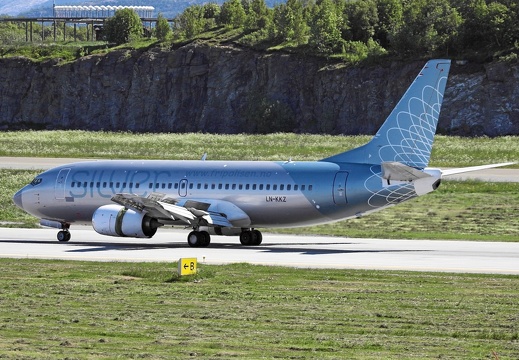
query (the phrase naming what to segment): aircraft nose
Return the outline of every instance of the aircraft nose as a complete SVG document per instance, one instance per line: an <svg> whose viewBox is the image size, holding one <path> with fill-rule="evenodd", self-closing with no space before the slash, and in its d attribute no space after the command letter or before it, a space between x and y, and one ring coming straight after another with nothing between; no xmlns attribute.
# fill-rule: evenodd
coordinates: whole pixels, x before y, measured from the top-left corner
<svg viewBox="0 0 519 360"><path fill-rule="evenodd" d="M22 197L23 189L22 189L17 192L16 193L13 197L13 201L16 205L17 206L21 209L23 209Z"/></svg>

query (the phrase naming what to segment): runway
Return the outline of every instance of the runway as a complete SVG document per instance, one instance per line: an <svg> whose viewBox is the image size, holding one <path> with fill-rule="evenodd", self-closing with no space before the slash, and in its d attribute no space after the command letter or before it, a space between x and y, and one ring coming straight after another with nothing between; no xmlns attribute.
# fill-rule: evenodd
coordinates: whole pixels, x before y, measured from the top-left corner
<svg viewBox="0 0 519 360"><path fill-rule="evenodd" d="M452 241L363 239L294 235L264 234L264 243L257 247L240 246L237 237L223 237L213 236L210 248L190 248L186 242L187 231L162 229L151 239L116 238L99 235L88 227L75 227L71 229L73 239L67 243L60 243L56 240L56 230L48 229L1 229L0 242L0 257L17 258L136 262L174 262L183 257L196 257L201 264L224 264L244 262L255 264L284 266L300 268L364 269L503 274L519 275L519 243Z"/></svg>

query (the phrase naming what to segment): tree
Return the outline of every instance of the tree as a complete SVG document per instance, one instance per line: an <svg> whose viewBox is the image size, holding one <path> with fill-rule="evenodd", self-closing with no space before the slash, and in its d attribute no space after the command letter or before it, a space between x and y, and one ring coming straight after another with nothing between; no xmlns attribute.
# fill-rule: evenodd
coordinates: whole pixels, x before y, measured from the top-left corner
<svg viewBox="0 0 519 360"><path fill-rule="evenodd" d="M116 11L114 16L106 20L105 25L105 30L108 41L119 45L141 37L143 33L143 24L138 14L134 10L127 8Z"/></svg>
<svg viewBox="0 0 519 360"><path fill-rule="evenodd" d="M170 26L167 20L162 14L163 13L159 13L157 20L156 29L156 35L158 39L162 42L166 41L170 36L171 38L172 31Z"/></svg>
<svg viewBox="0 0 519 360"><path fill-rule="evenodd" d="M307 36L309 32L309 28L304 17L304 9L301 0L287 0L286 4L280 4L275 9L275 21L278 35L281 37L282 41L294 41L298 46L307 42Z"/></svg>
<svg viewBox="0 0 519 360"><path fill-rule="evenodd" d="M181 37L188 38L192 38L197 35L204 31L205 27L204 10L202 6L198 5L192 5L184 10L184 12L176 17L175 16L174 23L175 29L179 32Z"/></svg>
<svg viewBox="0 0 519 360"><path fill-rule="evenodd" d="M254 31L260 29L264 29L268 27L271 22L269 10L266 5L265 0L253 0L250 4L248 13L246 17L245 25L246 31Z"/></svg>
<svg viewBox="0 0 519 360"><path fill-rule="evenodd" d="M243 6L240 0L230 0L223 3L221 9L219 22L220 24L228 26L232 28L238 28L244 25L246 17L246 14Z"/></svg>
<svg viewBox="0 0 519 360"><path fill-rule="evenodd" d="M424 53L432 54L440 52L447 53L450 48L454 45L457 38L462 19L456 9L450 5L449 0L416 0L407 4L404 10L404 17L405 21L398 27L392 30L390 37L392 44L392 50L401 54Z"/></svg>
<svg viewBox="0 0 519 360"><path fill-rule="evenodd" d="M393 30L402 26L403 20L403 6L401 0L377 0L378 25L376 26L374 39L380 43L382 47L386 48L390 45L389 38L389 34L393 32Z"/></svg>
<svg viewBox="0 0 519 360"><path fill-rule="evenodd" d="M343 44L341 36L342 20L342 16L337 15L337 10L334 4L331 0L323 0L320 5L314 5L310 29L310 36L309 43L316 48L317 51L323 53L331 53L339 51Z"/></svg>
<svg viewBox="0 0 519 360"><path fill-rule="evenodd" d="M375 30L379 20L377 7L375 2L372 0L359 0L354 2L348 3L346 5L345 11L347 15L351 37L349 40L358 41L365 43L375 35Z"/></svg>

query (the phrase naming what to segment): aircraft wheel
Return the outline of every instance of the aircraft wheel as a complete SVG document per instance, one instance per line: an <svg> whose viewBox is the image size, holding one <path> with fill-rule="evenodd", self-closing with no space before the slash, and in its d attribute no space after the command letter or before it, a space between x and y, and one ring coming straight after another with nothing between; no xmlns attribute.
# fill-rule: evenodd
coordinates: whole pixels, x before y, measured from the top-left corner
<svg viewBox="0 0 519 360"><path fill-rule="evenodd" d="M201 246L202 241L203 243L202 237L198 231L193 231L191 232L190 232L187 238L188 244L191 247L197 247Z"/></svg>
<svg viewBox="0 0 519 360"><path fill-rule="evenodd" d="M206 231L203 231L199 232L199 234L202 239L202 244L201 242L200 246L205 247L209 246L211 239L210 234Z"/></svg>
<svg viewBox="0 0 519 360"><path fill-rule="evenodd" d="M257 246L261 244L262 242L262 233L258 230L253 230L252 232L251 230L252 236L252 241L251 245Z"/></svg>
<svg viewBox="0 0 519 360"><path fill-rule="evenodd" d="M245 246L252 245L253 237L253 235L251 231L245 230L247 231L242 231L240 235L240 241L242 245L247 245Z"/></svg>
<svg viewBox="0 0 519 360"><path fill-rule="evenodd" d="M57 240L60 242L66 242L70 240L71 239L71 235L70 232L61 230L63 231L59 231L57 235Z"/></svg>

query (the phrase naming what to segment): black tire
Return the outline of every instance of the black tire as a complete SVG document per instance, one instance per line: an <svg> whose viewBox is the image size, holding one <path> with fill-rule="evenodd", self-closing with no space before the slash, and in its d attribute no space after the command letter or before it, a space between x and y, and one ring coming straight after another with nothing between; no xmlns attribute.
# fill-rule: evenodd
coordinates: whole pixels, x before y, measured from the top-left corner
<svg viewBox="0 0 519 360"><path fill-rule="evenodd" d="M60 242L66 242L70 240L71 238L71 234L67 231L65 231L61 230L63 231L59 231L57 235L57 240Z"/></svg>
<svg viewBox="0 0 519 360"><path fill-rule="evenodd" d="M240 240L241 244L247 246L252 245L253 237L252 232L250 231L242 231L240 235Z"/></svg>
<svg viewBox="0 0 519 360"><path fill-rule="evenodd" d="M202 239L202 242L200 246L205 247L209 246L211 239L210 234L206 231L201 231L199 233Z"/></svg>
<svg viewBox="0 0 519 360"><path fill-rule="evenodd" d="M262 233L258 230L253 230L252 233L252 245L257 246L261 244L262 242Z"/></svg>
<svg viewBox="0 0 519 360"><path fill-rule="evenodd" d="M199 247L201 244L201 238L200 233L196 231L193 231L189 233L187 239L188 245L191 247Z"/></svg>

